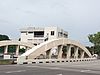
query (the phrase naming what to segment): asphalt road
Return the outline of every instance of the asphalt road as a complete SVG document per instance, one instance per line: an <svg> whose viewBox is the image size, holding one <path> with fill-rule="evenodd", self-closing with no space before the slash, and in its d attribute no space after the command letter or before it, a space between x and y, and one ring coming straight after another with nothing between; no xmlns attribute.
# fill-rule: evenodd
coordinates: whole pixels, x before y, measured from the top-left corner
<svg viewBox="0 0 100 75"><path fill-rule="evenodd" d="M22 65L0 65L0 75L90 75L88 74L93 75L100 75L100 61L94 61L90 62L82 62L74 63L76 62L72 63L61 63L63 64L59 63L55 64L56 63L50 64L36 64Z"/></svg>

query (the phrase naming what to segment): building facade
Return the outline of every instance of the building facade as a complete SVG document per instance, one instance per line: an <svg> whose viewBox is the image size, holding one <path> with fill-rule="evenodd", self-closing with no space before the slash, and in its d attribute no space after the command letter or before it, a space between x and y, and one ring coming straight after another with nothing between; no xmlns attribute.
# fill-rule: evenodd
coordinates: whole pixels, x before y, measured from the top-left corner
<svg viewBox="0 0 100 75"><path fill-rule="evenodd" d="M44 42L45 41L53 39L62 38L68 38L68 32L67 32L62 29L58 27L46 27L42 28L38 27L28 27L20 29L21 35L21 41L24 42L30 42L34 44L35 45L39 45L39 44Z"/></svg>

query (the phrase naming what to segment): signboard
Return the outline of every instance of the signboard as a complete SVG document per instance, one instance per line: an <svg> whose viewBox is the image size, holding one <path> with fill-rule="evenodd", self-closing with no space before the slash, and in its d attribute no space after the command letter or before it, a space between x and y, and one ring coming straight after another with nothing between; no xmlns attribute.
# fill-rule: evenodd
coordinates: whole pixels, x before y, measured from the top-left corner
<svg viewBox="0 0 100 75"><path fill-rule="evenodd" d="M10 59L10 56L12 55L4 55L4 59Z"/></svg>

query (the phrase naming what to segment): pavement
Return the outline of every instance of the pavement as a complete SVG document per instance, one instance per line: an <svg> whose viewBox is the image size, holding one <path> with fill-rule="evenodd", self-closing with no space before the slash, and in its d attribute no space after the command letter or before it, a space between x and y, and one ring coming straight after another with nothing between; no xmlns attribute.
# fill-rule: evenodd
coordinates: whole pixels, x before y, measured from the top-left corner
<svg viewBox="0 0 100 75"><path fill-rule="evenodd" d="M93 75L100 75L100 60L95 60L97 61L91 61L77 62L63 63L51 63L53 64L48 63L42 64L44 63L36 64L32 64L18 65L0 65L0 75L90 75L88 74Z"/></svg>

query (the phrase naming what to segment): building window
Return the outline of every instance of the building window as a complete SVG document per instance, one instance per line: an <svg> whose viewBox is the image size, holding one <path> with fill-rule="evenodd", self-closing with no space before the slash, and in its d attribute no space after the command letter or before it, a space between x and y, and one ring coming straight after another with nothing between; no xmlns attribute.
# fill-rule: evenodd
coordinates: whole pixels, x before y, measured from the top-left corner
<svg viewBox="0 0 100 75"><path fill-rule="evenodd" d="M51 35L54 35L54 31L51 31Z"/></svg>
<svg viewBox="0 0 100 75"><path fill-rule="evenodd" d="M34 39L29 39L27 40L32 41Z"/></svg>
<svg viewBox="0 0 100 75"><path fill-rule="evenodd" d="M26 33L28 32L22 31L20 32L22 33Z"/></svg>
<svg viewBox="0 0 100 75"><path fill-rule="evenodd" d="M44 37L44 31L35 31L34 33L34 37Z"/></svg>
<svg viewBox="0 0 100 75"><path fill-rule="evenodd" d="M63 37L68 38L68 35L66 34L63 35L65 36Z"/></svg>
<svg viewBox="0 0 100 75"><path fill-rule="evenodd" d="M32 34L34 32L29 32L27 33Z"/></svg>
<svg viewBox="0 0 100 75"><path fill-rule="evenodd" d="M27 32L25 31L21 31L22 34L26 34L27 36Z"/></svg>
<svg viewBox="0 0 100 75"><path fill-rule="evenodd" d="M35 46L38 46L36 45L38 44L34 43Z"/></svg>

